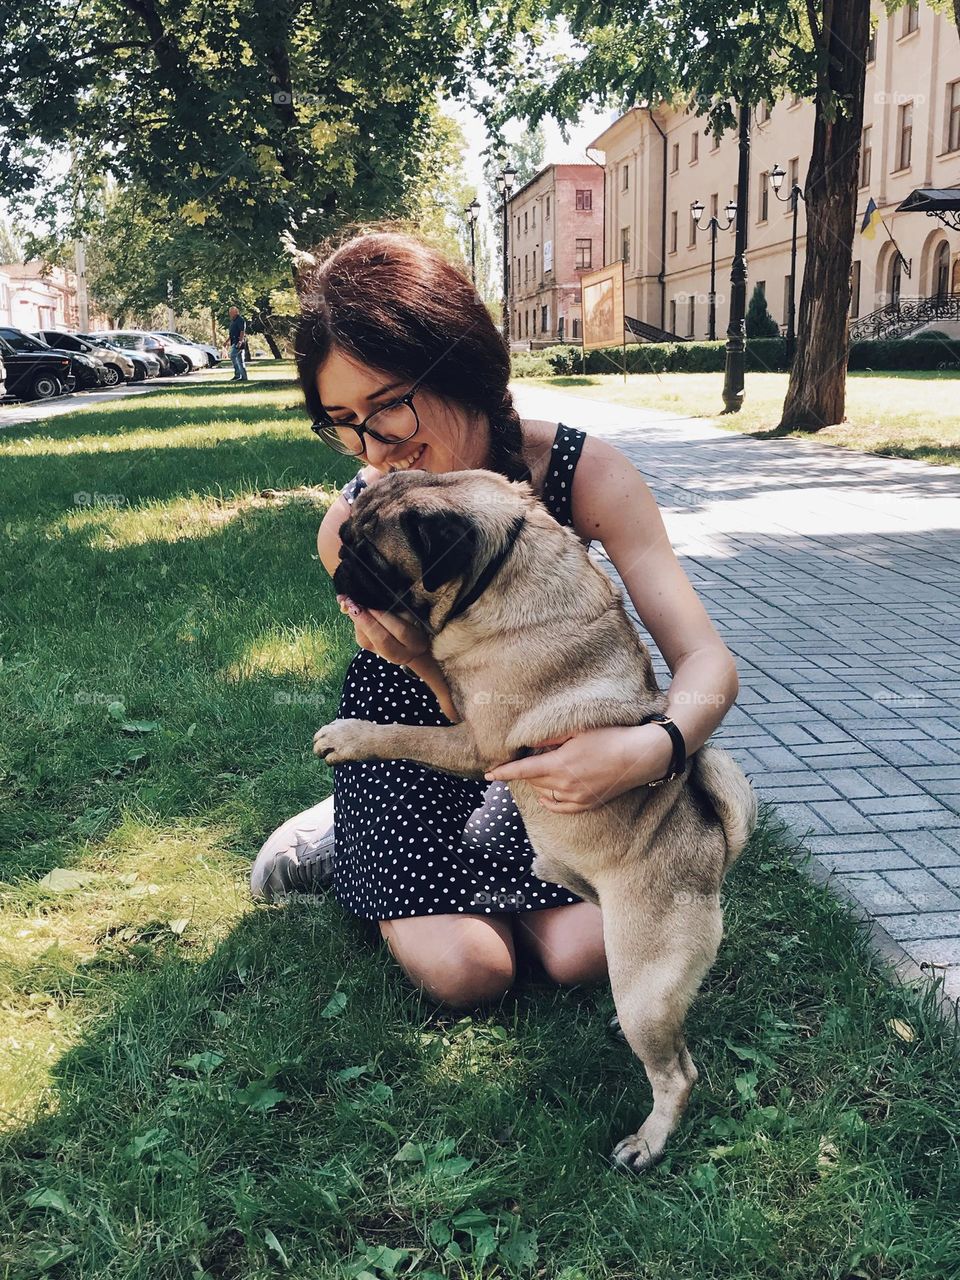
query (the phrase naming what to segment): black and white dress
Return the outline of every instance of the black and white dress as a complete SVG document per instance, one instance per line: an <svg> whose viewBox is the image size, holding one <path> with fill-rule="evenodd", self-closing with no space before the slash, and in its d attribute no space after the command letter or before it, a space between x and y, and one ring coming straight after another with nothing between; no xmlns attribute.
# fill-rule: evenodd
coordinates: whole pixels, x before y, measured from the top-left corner
<svg viewBox="0 0 960 1280"><path fill-rule="evenodd" d="M457 778L410 761L347 762L334 768L334 895L354 915L373 920L434 914L485 914L536 910L583 901L575 893L530 874L534 853L506 783ZM441 726L450 724L429 687L411 672L361 648L347 670L337 716L383 723ZM570 500L573 474L586 433L559 423L542 495L543 503L560 524L572 525ZM365 484L359 475L341 491L350 504Z"/></svg>

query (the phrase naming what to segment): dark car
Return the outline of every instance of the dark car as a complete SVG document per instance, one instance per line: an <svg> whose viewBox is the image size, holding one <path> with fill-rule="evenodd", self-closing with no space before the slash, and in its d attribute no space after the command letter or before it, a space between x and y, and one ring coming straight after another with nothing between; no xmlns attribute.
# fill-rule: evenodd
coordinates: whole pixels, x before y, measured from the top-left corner
<svg viewBox="0 0 960 1280"><path fill-rule="evenodd" d="M5 367L6 379L6 394L17 399L49 399L74 389L75 380L71 372L71 360L65 353L57 353L37 344L38 351L23 351L15 349L0 335L0 356Z"/></svg>
<svg viewBox="0 0 960 1280"><path fill-rule="evenodd" d="M60 352L21 330L10 327L0 327L0 335L12 349L20 353L27 354L53 353L66 355L69 361L70 373L74 380L77 389L84 390L104 385L103 370L99 362L79 352Z"/></svg>

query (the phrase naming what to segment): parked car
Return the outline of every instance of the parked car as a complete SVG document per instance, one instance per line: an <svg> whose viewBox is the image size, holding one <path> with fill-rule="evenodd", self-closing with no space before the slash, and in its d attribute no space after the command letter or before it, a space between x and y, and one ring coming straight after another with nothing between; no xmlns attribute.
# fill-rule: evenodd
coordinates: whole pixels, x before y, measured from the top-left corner
<svg viewBox="0 0 960 1280"><path fill-rule="evenodd" d="M96 331L95 336L101 337L122 349L149 353L159 361L161 376L167 376L183 370L187 366L185 361L172 362L165 352L165 344L151 334L142 331L130 330L121 331Z"/></svg>
<svg viewBox="0 0 960 1280"><path fill-rule="evenodd" d="M26 354L37 353L54 352L68 356L70 373L74 380L75 387L81 391L105 385L105 372L102 365L83 353L65 351L61 353L29 334L19 329L11 327L0 327L0 335L15 351Z"/></svg>
<svg viewBox="0 0 960 1280"><path fill-rule="evenodd" d="M58 330L43 330L37 332L36 336L53 348L74 352L78 351L89 356L103 365L105 372L105 385L109 387L116 386L124 382L134 380L135 370L133 363L126 354L117 349L109 351L104 347L100 347L74 333Z"/></svg>
<svg viewBox="0 0 960 1280"><path fill-rule="evenodd" d="M0 357L0 400L7 398L6 381L6 372L2 357Z"/></svg>
<svg viewBox="0 0 960 1280"><path fill-rule="evenodd" d="M0 354L5 368L6 394L19 399L49 399L73 390L76 384L71 369L71 361L67 353L58 353L43 347L38 342L35 350L19 350L7 342L0 331Z"/></svg>
<svg viewBox="0 0 960 1280"><path fill-rule="evenodd" d="M151 331L152 335L163 342L167 354L177 354L188 361L191 372L208 367L207 355L196 344L173 338L168 334Z"/></svg>
<svg viewBox="0 0 960 1280"><path fill-rule="evenodd" d="M159 338L173 340L183 345L196 347L206 355L208 368L220 362L220 353L216 347L209 344L198 342L176 332L154 331Z"/></svg>
<svg viewBox="0 0 960 1280"><path fill-rule="evenodd" d="M131 380L137 382L159 376L161 371L160 361L153 355L145 351L140 351L130 348L124 349L95 334L83 333L77 335L97 347L105 350L106 354L114 353L130 361L135 371Z"/></svg>

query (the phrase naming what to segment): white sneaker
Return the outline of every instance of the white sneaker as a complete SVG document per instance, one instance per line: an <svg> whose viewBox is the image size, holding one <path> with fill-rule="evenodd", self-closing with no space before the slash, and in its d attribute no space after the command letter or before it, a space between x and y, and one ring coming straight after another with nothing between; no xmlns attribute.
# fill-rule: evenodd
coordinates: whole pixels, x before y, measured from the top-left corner
<svg viewBox="0 0 960 1280"><path fill-rule="evenodd" d="M273 902L293 894L319 893L328 888L332 880L334 852L333 799L332 795L316 805L289 819L270 836L262 847L253 865L250 880L252 896Z"/></svg>

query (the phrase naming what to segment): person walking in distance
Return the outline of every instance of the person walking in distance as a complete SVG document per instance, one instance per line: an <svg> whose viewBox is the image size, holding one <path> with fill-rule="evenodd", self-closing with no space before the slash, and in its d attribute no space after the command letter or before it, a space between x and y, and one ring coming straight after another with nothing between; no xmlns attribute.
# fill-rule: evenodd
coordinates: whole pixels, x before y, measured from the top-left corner
<svg viewBox="0 0 960 1280"><path fill-rule="evenodd" d="M234 370L234 377L230 380L245 382L249 380L243 357L243 349L246 338L246 321L236 306L231 306L229 310L230 322L229 327L230 355Z"/></svg>

